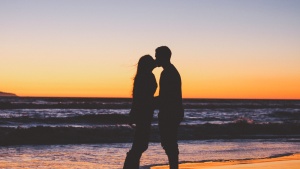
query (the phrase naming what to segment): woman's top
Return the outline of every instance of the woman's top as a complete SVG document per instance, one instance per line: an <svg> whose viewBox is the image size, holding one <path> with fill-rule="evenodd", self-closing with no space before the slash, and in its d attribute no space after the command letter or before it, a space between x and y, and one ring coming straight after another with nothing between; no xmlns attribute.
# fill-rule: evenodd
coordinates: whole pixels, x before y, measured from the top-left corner
<svg viewBox="0 0 300 169"><path fill-rule="evenodd" d="M130 114L130 120L133 124L134 123L142 122L148 119L151 120L153 115L154 109L154 94L156 90L157 86L157 83L155 77L153 73L142 73L138 75L137 75L134 81L133 99L132 104L131 110L129 116Z"/></svg>

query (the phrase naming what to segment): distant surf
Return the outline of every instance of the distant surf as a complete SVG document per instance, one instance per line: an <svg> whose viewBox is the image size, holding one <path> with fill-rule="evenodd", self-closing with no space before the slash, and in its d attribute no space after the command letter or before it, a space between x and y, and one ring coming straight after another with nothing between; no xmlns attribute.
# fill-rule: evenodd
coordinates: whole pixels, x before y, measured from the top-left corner
<svg viewBox="0 0 300 169"><path fill-rule="evenodd" d="M127 98L42 98L22 97L12 98L0 98L0 145L31 144L54 144L77 143L99 143L122 142L131 142L133 137L134 129L130 128L127 124L129 120L129 112L131 104L131 99ZM178 136L180 140L224 139L250 139L273 138L300 138L300 100L244 100L222 99L184 99L185 117L180 127ZM156 110L153 118L151 140L155 142L159 141L158 120L157 115L158 111Z"/></svg>

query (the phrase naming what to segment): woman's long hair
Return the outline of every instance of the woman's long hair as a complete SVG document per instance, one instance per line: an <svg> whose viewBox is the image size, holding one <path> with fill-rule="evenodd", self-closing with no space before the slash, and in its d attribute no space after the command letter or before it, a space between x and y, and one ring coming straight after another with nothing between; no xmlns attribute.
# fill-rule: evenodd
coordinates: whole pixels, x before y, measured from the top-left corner
<svg viewBox="0 0 300 169"><path fill-rule="evenodd" d="M136 76L135 74L132 93L133 98L136 93L136 90L135 90L138 85L139 85L138 81L141 80L140 78L144 77L142 76L151 71L152 71L151 67L153 62L153 58L149 55L146 55L142 56L139 60L137 67Z"/></svg>

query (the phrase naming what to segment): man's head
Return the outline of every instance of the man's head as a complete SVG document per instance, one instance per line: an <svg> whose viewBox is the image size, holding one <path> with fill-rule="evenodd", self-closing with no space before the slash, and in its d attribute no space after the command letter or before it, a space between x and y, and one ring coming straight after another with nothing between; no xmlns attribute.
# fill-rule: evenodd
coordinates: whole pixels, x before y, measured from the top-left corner
<svg viewBox="0 0 300 169"><path fill-rule="evenodd" d="M163 67L169 64L170 64L171 54L172 54L170 49L166 46L161 46L155 49L156 53L157 54L155 54L157 66L163 66Z"/></svg>

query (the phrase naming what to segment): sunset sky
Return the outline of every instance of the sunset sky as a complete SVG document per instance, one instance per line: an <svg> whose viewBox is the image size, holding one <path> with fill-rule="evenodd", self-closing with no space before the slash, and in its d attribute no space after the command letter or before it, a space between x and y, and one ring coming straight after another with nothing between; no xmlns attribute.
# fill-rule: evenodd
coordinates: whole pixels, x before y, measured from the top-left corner
<svg viewBox="0 0 300 169"><path fill-rule="evenodd" d="M172 62L178 69L181 74L182 80L183 97L188 98L259 98L282 99L300 99L300 0L213 0L153 0L149 1L133 0L114 1L110 0L25 0L0 0L0 91L14 93L20 96L119 97L131 97L132 79L136 70L135 65L140 57L146 54L154 56L156 47L167 45L172 51ZM157 68L154 72L158 83L161 69Z"/></svg>

